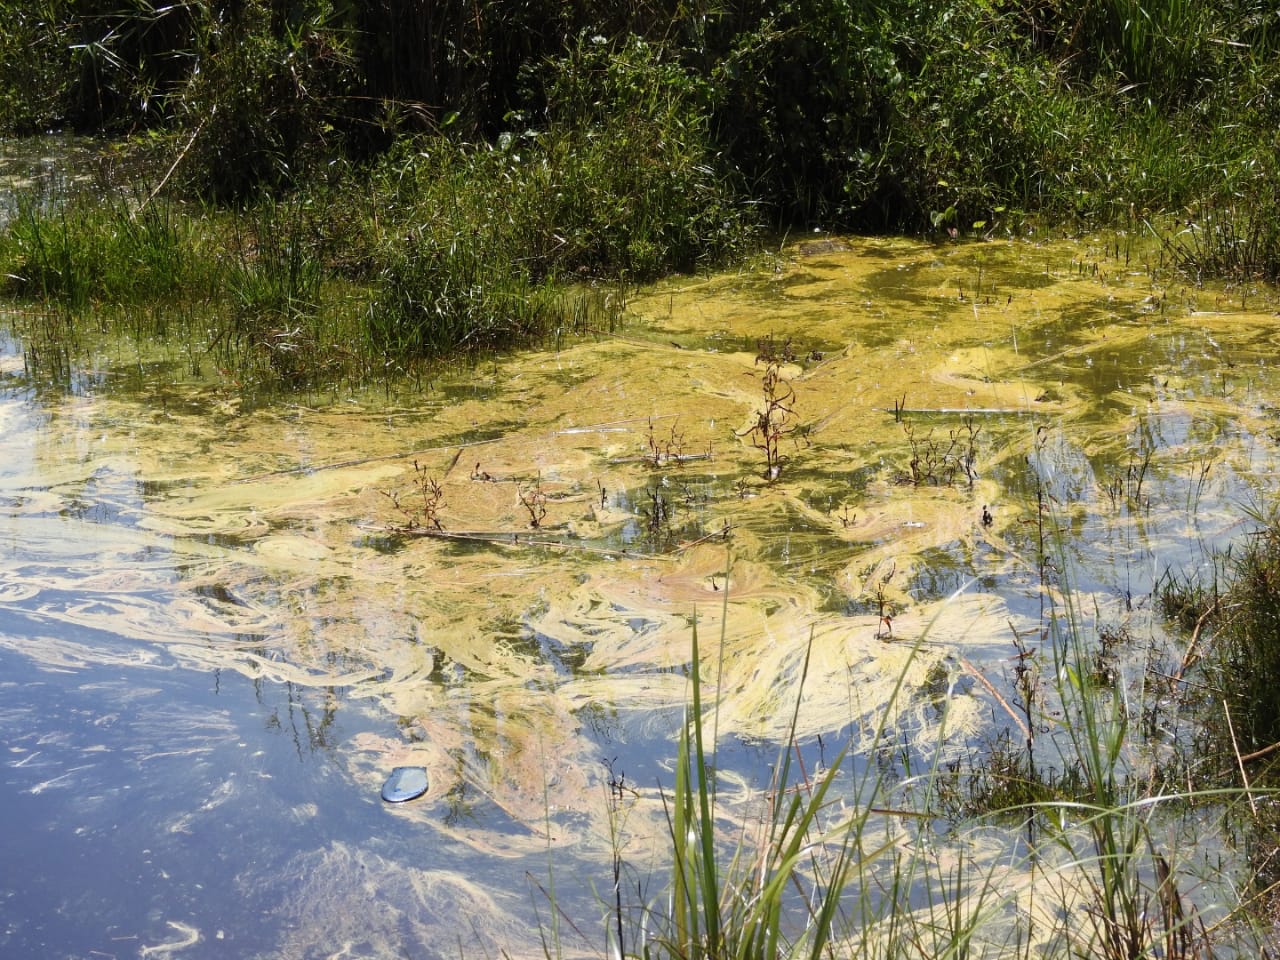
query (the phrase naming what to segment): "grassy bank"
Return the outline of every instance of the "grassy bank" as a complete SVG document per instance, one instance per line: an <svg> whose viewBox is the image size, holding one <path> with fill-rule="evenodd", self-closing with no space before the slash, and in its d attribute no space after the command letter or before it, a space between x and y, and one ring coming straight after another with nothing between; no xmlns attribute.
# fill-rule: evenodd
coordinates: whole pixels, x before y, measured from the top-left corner
<svg viewBox="0 0 1280 960"><path fill-rule="evenodd" d="M12 130L148 131L171 142L178 182L221 202L302 187L323 176L337 156L366 163L407 137L424 136L495 146L573 130L568 147L589 152L624 126L644 135L614 138L610 157L642 175L630 187L633 201L676 214L684 200L662 176L690 159L719 175L733 174L736 199L757 206L772 226L907 230L986 230L1017 223L1021 216L1116 218L1131 209L1170 210L1207 202L1274 200L1277 109L1274 95L1280 22L1274 8L1248 0L1225 3L1092 0L1084 5L987 3L976 0L889 0L855 6L833 0L625 5L484 1L465 12L411 0L350 6L322 0L127 7L48 0L40 4L0 4L10 28L0 44L0 126Z"/></svg>
<svg viewBox="0 0 1280 960"><path fill-rule="evenodd" d="M326 2L115 6L54 1L0 6L11 28L0 41L0 128L24 132L59 127L132 136L150 171L104 205L30 202L0 240L7 294L62 310L69 328L89 305L123 306L132 326L138 310L180 301L209 316L205 353L243 382L302 383L412 369L424 359L504 348L607 320L573 293L585 283L620 289L635 281L722 264L759 246L764 230L906 230L942 237L1023 234L1032 222L1119 222L1160 231L1171 262L1194 275L1273 280L1280 272L1280 203L1276 173L1280 31L1274 10L1242 0L1223 5L1098 0L1079 7L895 0L855 7L829 0L649 5L636 11L603 4L481 3L467 14L411 1L352 7Z"/></svg>

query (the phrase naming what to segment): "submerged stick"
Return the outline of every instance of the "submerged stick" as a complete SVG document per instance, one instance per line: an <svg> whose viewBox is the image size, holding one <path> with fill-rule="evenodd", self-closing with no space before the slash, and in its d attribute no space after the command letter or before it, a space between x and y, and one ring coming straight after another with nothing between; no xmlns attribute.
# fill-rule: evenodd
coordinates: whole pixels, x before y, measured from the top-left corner
<svg viewBox="0 0 1280 960"><path fill-rule="evenodd" d="M719 538L727 541L732 532L732 525L726 522L721 529L707 534L693 541L680 544L674 552L679 553L692 548Z"/></svg>
<svg viewBox="0 0 1280 960"><path fill-rule="evenodd" d="M979 681L995 699L1021 730L1029 744L1033 739L1032 733L1024 721L994 686L975 666L962 656L957 655L957 659L962 667Z"/></svg>
<svg viewBox="0 0 1280 960"><path fill-rule="evenodd" d="M1199 616L1186 649L1182 657L1174 678L1178 682L1182 682L1183 676L1187 669L1199 659L1197 648L1202 630L1211 615L1215 613L1219 606L1219 600L1216 596L1213 601Z"/></svg>
<svg viewBox="0 0 1280 960"><path fill-rule="evenodd" d="M661 464L672 463L682 464L688 462L712 459L712 455L708 453L700 453L698 454L679 454L663 455L656 458L648 456L638 456L612 459L607 462L611 466L615 466L627 464L644 462Z"/></svg>
<svg viewBox="0 0 1280 960"><path fill-rule="evenodd" d="M1268 756L1280 750L1280 742L1276 742L1268 746L1244 755L1239 755L1237 759L1241 762L1251 762Z"/></svg>
<svg viewBox="0 0 1280 960"><path fill-rule="evenodd" d="M984 415L1016 415L1021 416L1031 412L1033 408L1027 407L996 407L978 408L966 407L962 408L952 407L928 407L908 408L895 406L893 410L885 409L885 413L894 413L896 417L906 414L926 415L930 414L947 415L963 414Z"/></svg>
<svg viewBox="0 0 1280 960"><path fill-rule="evenodd" d="M615 549L578 542L545 538L509 531L453 531L424 528L411 529L379 527L369 528L388 535L486 543L514 546L532 546L558 548L610 556L625 556L636 559L657 560L670 560L668 555L642 553L626 549Z"/></svg>
<svg viewBox="0 0 1280 960"><path fill-rule="evenodd" d="M457 444L451 444L411 451L374 456L324 464L318 464L278 470L230 481L233 485L258 481L275 477L311 473L326 470L345 468L386 461L457 449L460 456L461 450L471 447L495 443L505 438L500 437Z"/></svg>
<svg viewBox="0 0 1280 960"><path fill-rule="evenodd" d="M558 436L589 432L634 423L650 422L668 419L678 418L680 414L664 414L645 417L635 417L603 422L575 427L569 427L558 431L554 434Z"/></svg>
<svg viewBox="0 0 1280 960"><path fill-rule="evenodd" d="M280 476L294 475L359 466L371 463L401 459L456 449L460 452L467 448L499 442L507 437L496 437L488 439L444 445L416 450L320 464L281 469L230 481L234 484L248 483ZM650 417L639 417L587 425L556 431L553 436L596 430L623 424L673 418L679 414L669 414ZM702 455L690 455L688 459L703 459Z"/></svg>

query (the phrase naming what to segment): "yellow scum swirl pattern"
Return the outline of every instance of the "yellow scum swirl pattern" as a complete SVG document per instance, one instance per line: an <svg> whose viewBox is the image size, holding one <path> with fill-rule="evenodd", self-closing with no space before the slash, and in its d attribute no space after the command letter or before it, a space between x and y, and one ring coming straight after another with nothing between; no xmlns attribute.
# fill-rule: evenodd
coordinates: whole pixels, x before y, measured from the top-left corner
<svg viewBox="0 0 1280 960"><path fill-rule="evenodd" d="M502 359L468 372L449 399L398 407L355 402L338 409L279 408L240 415L212 390L141 413L136 401L101 395L48 402L34 443L5 432L1 533L13 546L0 557L0 603L128 640L110 647L4 635L0 643L58 670L86 663L179 663L194 669L232 669L254 678L348 691L344 706L400 717L400 735L362 735L334 749L361 788L373 794L391 765L424 764L431 775L427 798L391 812L484 854L518 857L553 846L608 854L606 778L583 711L656 717L685 702L690 625L695 615L721 736L771 740L785 736L806 652L813 645L798 733L803 737L849 726L864 746L884 713L923 748L937 743L938 701L917 693L944 676L947 726L957 750L988 720L990 706L959 684L959 657L1001 670L1012 630L1032 630L999 597L972 586L955 597L917 599L911 586L941 550L983 555L996 571L1034 581L1036 565L1027 544L1035 507L1001 503L990 528L980 523L980 507L1002 496L990 473L1048 448L1055 469L1080 488L1096 486L1088 454L1124 450L1138 409L1156 424L1230 416L1262 436L1267 417L1179 379L1175 357L1149 377L1087 389L1067 375L1096 358L1141 348L1151 332L1124 312L1147 292L1018 265L1027 249L994 245L980 251L996 292L984 295L948 250L902 241L861 241L754 273L662 285L636 301L621 336ZM895 405L934 415L940 437L970 410L979 428L979 475L971 487L900 484L908 456ZM751 342L771 336L777 345L794 335L803 356L784 365L807 436L785 443L782 483L764 485L761 456L745 434L761 401L762 371ZM708 533L730 523L734 537L651 557L637 508L645 490L676 490L688 477L723 489L698 515ZM445 528L524 541L465 543L415 536L391 550L389 530L417 507L412 460L442 484ZM1162 317L1205 350L1208 330L1266 348L1267 316ZM666 827L658 795L649 784L635 796L627 843L660 837ZM460 795L494 805L515 824L502 832L441 815ZM824 477L862 469L872 477L865 489L822 502L812 491L845 488ZM1243 478L1255 453L1218 437L1226 464ZM700 459L653 466L651 440ZM542 643L582 653L577 667L557 667L540 649ZM1058 315L1083 297L1081 344ZM526 501L536 490L546 501L540 530L530 530ZM877 597L894 612L892 639L882 636ZM569 548L531 545L529 540L584 538ZM744 784L725 808L748 814ZM851 602L856 613L833 612L833 598ZM360 855L336 849L326 855L345 863ZM1043 258L1065 263L1070 249Z"/></svg>

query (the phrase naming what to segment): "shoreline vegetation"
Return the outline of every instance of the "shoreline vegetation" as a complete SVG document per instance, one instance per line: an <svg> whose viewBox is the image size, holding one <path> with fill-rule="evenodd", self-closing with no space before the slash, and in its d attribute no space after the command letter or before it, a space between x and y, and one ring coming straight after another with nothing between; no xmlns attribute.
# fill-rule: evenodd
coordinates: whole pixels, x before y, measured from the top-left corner
<svg viewBox="0 0 1280 960"><path fill-rule="evenodd" d="M760 254L778 237L834 232L911 232L940 241L1033 236L1041 224L1120 226L1160 246L1167 269L1248 288L1280 278L1280 10L1259 0L1028 2L941 0L620 3L244 0L168 4L0 0L0 128L15 136L62 129L107 138L84 189L35 185L2 214L0 289L30 372L57 387L70 383L82 343L93 332L185 344L190 375L218 373L249 396L430 377L431 366L612 328L634 286L677 272L709 271ZM1068 583L1042 584L1060 602L1044 618L1051 677L1018 672L1011 703L1025 714L973 770L911 770L915 807L898 806L877 765L796 772L786 746L762 837L725 864L717 832L714 761L693 636L691 701L670 804L672 875L665 905L628 906L614 888L611 956L692 958L765 956L1202 958L1230 953L1238 933L1271 950L1280 823L1273 811L1280 724L1274 693L1280 674L1280 521L1263 511L1254 536L1209 585L1165 575L1156 599L1190 638L1170 695L1205 711L1202 742L1162 765L1144 757L1143 709L1110 685L1095 645L1079 635ZM1028 848L1047 850L1033 907L1025 911L1002 877L965 859L932 859L935 823L961 821L1028 833ZM1245 875L1211 911L1190 871L1207 868L1169 843L1212 815L1247 837ZM1055 728L1061 755L1050 759L1017 742L1016 729ZM559 955L555 903L543 946ZM1040 571L1054 569L1042 526ZM621 825L626 791L612 794Z"/></svg>
<svg viewBox="0 0 1280 960"><path fill-rule="evenodd" d="M1280 12L1255 0L1223 4L1094 0L1082 5L926 0L615 4L487 2L444 6L419 0L119 4L63 1L0 3L0 129L15 134L62 130L114 138L81 197L24 194L0 239L1 293L56 311L23 332L45 342L37 354L63 376L78 317L91 305L137 333L169 334L158 308L210 330L202 352L252 390L419 375L431 361L539 342L566 332L608 329L630 286L676 272L711 270L764 251L779 238L821 232L906 232L946 239L1032 236L1038 224L1113 225L1157 237L1169 268L1244 284L1280 277ZM179 321L173 333L191 341L192 328Z"/></svg>

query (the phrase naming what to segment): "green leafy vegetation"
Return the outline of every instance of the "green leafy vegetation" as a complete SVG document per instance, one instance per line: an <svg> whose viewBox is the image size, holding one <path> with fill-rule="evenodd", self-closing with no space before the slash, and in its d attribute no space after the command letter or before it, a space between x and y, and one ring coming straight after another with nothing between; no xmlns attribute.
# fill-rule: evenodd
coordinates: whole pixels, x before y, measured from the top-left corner
<svg viewBox="0 0 1280 960"><path fill-rule="evenodd" d="M1220 5L1184 2L992 5L971 0L893 0L856 6L835 0L632 5L489 2L455 7L410 0L348 6L324 0L120 5L49 0L34 5L0 2L0 128L18 132L62 128L131 135L148 188L144 197L101 183L93 199L38 196L11 219L0 244L10 296L58 304L68 335L90 302L144 310L182 300L209 330L204 350L243 383L301 384L413 371L422 360L494 350L607 323L627 284L724 263L758 247L765 227L928 231L938 237L1022 231L1033 218L1157 223L1169 258L1196 276L1272 279L1280 273L1276 181L1276 11L1246 0Z"/></svg>
<svg viewBox="0 0 1280 960"><path fill-rule="evenodd" d="M722 250L724 221L684 189L693 166L732 183L734 197L779 226L978 231L1009 227L1028 215L1104 217L1250 197L1275 180L1277 12L1252 0L1212 4L1182 0L1091 0L1087 4L991 4L968 0L885 0L871 5L825 0L642 5L487 2L455 7L410 0L351 5L322 0L118 5L49 0L39 4L0 4L9 28L0 43L0 124L10 129L148 130L172 142L178 181L210 198L241 201L263 190L298 189L324 176L335 157L365 162L404 137L446 138L455 145L513 147L531 157L530 142L552 136L545 155L569 190L543 216L566 213L600 173L626 192L609 214L629 218L628 203L647 207L669 226L691 214L703 224L691 236ZM567 222L559 234L565 243L608 252L630 270L682 269L698 258L665 234L570 237Z"/></svg>
<svg viewBox="0 0 1280 960"><path fill-rule="evenodd" d="M195 371L210 362L248 392L408 375L427 364L608 328L632 284L727 263L760 247L766 230L906 230L944 237L1022 234L1037 222L1124 222L1158 232L1169 260L1195 277L1279 279L1280 12L1256 0L1089 0L1082 4L935 0L617 3L214 0L170 4L0 0L0 129L22 134L63 128L127 138L144 162L143 190L106 176L89 189L25 196L0 233L0 289L29 308L16 312L28 364L64 383L84 329L113 323L136 338L181 337ZM1045 618L1043 676L1020 639L1011 726L972 768L939 760L891 779L892 736L880 727L864 767L848 752L812 775L783 750L758 841L725 851L695 633L689 718L679 742L669 806L671 869L666 905L643 904L641 930L628 931L617 900L614 948L621 956L975 956L1195 957L1212 953L1186 891L1197 881L1169 838L1196 807L1250 808L1258 888L1273 880L1277 842L1254 802L1272 789L1280 732L1280 536L1269 526L1242 553L1226 595L1167 575L1158 599L1191 636L1174 681L1203 659L1206 754L1223 762L1193 787L1133 758L1149 747L1093 643L1085 643L1067 584L1042 584L1058 600ZM1027 831L1026 875L1039 874L1054 909L1021 910L1003 872L931 859L934 826L964 818ZM912 485L973 483L979 429L971 420L942 437L905 425ZM773 482L786 464L785 438L802 439L791 387L771 360L761 380L761 408L747 432ZM392 500L405 530L441 528L442 487L415 464L417 500ZM655 543L671 525L671 505L651 491L647 528ZM1113 507L1141 500L1142 470L1108 485ZM547 515L541 481L517 494L533 530ZM681 458L679 436L654 437L648 443L654 467ZM1223 930L1248 932L1241 901L1213 919ZM1049 579L1042 504L1037 504L1040 579Z"/></svg>
<svg viewBox="0 0 1280 960"><path fill-rule="evenodd" d="M663 798L669 829L669 885L648 903L632 904L618 879L627 872L620 852L615 853L615 883L606 924L610 955L681 958L862 956L883 958L994 957L1202 958L1261 950L1265 933L1251 918L1250 891L1211 890L1195 872L1210 819L1201 810L1244 802L1245 789L1209 786L1175 789L1133 762L1143 736L1130 722L1131 707L1087 668L1092 654L1068 591L1045 622L1055 668L1046 700L1027 711L1033 726L1051 734L1060 751L1046 777L1016 760L1014 772L989 763L957 777L960 767L935 760L896 775L892 704L913 695L901 679L889 706L880 708L861 760L845 744L827 763L808 769L796 730L802 690L796 690L789 738L778 754L773 782L759 799L762 808L735 831L725 827L739 817L719 795L714 731L718 692L706 685L696 624L693 630L688 708L678 741L673 787ZM1012 772L1009 788L983 795L989 805L947 828L939 826L957 782L972 774L988 784ZM1013 854L978 863L963 852L987 826L1002 826ZM613 772L610 798L617 844L625 832L628 793L623 779ZM1192 846L1180 848L1169 839L1182 830Z"/></svg>

